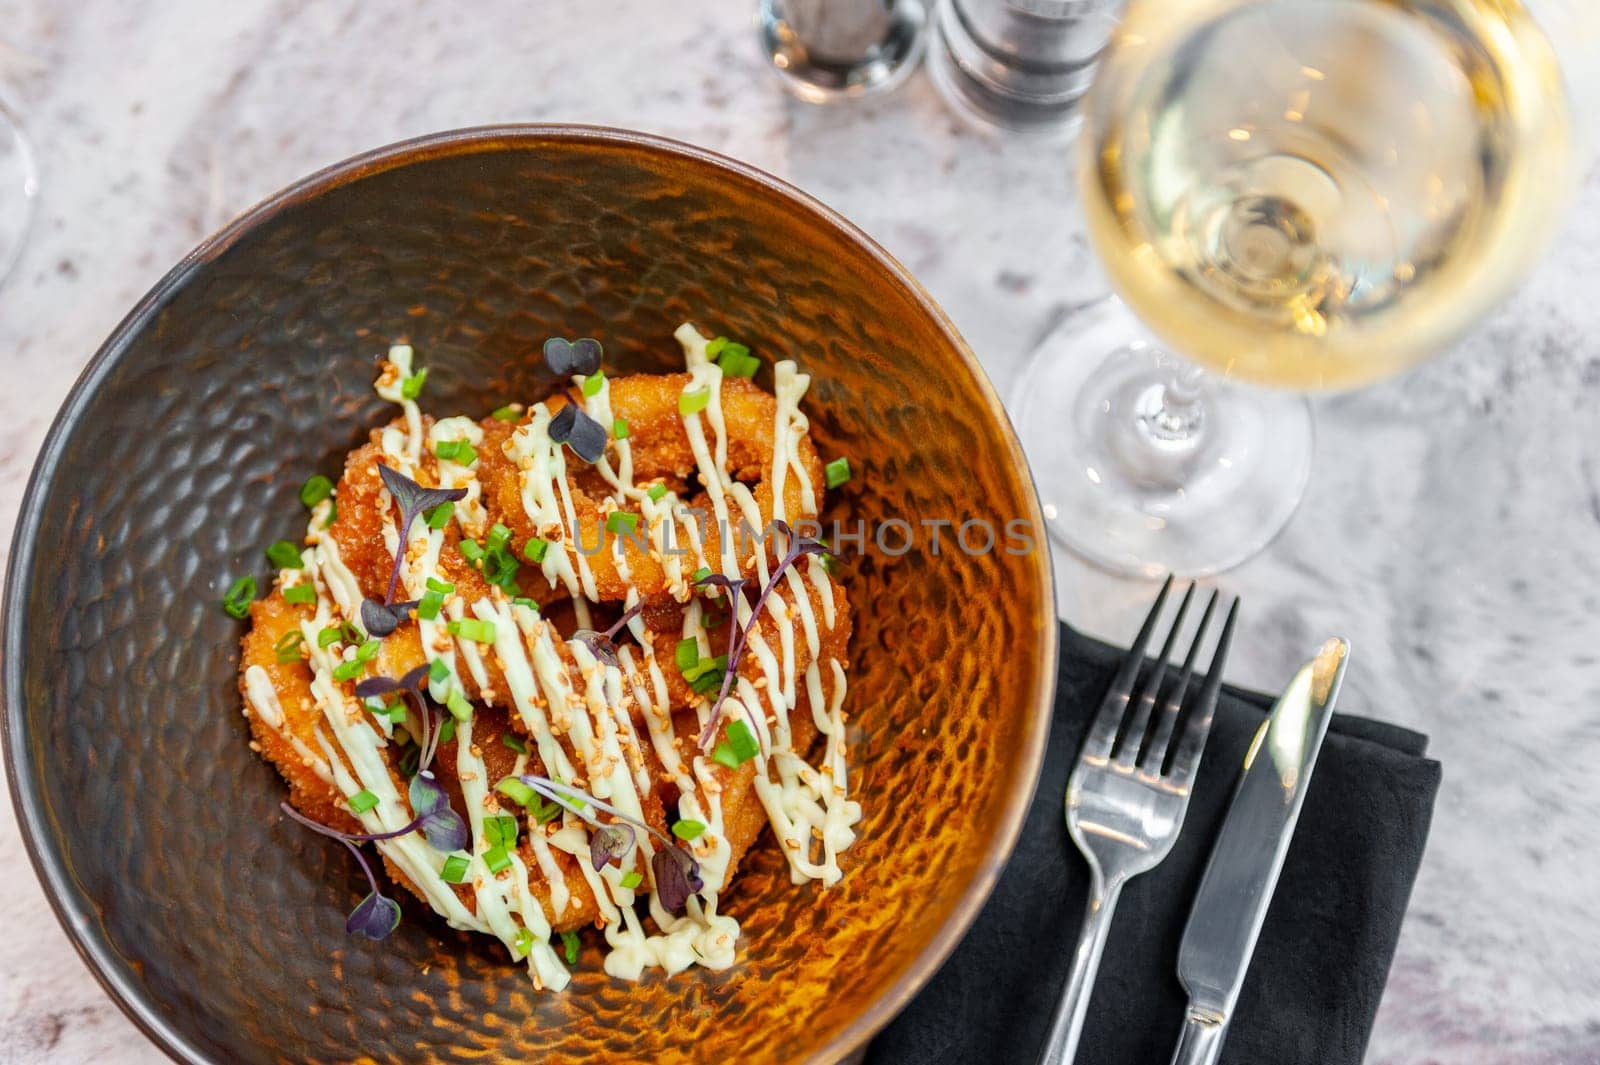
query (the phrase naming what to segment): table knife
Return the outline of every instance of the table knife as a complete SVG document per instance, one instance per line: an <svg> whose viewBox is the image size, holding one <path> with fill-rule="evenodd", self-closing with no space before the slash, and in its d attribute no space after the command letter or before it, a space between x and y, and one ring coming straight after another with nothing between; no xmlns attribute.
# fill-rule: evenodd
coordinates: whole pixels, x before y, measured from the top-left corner
<svg viewBox="0 0 1600 1065"><path fill-rule="evenodd" d="M1256 734L1244 761L1242 773L1192 906L1179 951L1178 975L1189 997L1184 1024L1172 1065L1212 1065L1216 1062L1295 827L1342 680L1350 646L1344 639L1331 639L1296 674Z"/></svg>

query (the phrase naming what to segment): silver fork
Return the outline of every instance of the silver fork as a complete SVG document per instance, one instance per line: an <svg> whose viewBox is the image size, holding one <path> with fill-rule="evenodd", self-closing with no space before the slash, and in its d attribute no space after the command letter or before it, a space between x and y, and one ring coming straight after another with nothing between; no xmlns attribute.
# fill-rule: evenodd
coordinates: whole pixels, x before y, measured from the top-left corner
<svg viewBox="0 0 1600 1065"><path fill-rule="evenodd" d="M1197 657L1218 602L1219 592L1211 594L1180 673L1162 700L1162 689L1170 657L1197 589L1190 583L1155 667L1148 674L1135 697L1133 687L1174 580L1169 576L1098 710L1069 781L1066 797L1066 818L1070 834L1089 863L1092 878L1088 909L1064 996L1058 1006L1038 1065L1069 1065L1073 1061L1096 974L1120 892L1128 880L1157 866L1167 856L1180 832L1212 719L1239 604L1233 600L1203 683L1195 698L1187 696Z"/></svg>

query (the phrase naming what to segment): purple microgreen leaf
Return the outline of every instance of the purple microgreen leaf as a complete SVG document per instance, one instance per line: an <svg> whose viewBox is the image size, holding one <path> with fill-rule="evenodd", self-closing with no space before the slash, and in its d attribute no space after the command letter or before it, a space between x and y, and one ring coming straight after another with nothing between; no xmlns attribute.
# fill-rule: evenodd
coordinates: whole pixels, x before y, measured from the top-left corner
<svg viewBox="0 0 1600 1065"><path fill-rule="evenodd" d="M398 525L399 539L384 604L392 604L411 527L422 512L446 502L455 502L465 497L466 489L424 488L381 462L378 466L379 476L402 514Z"/></svg>
<svg viewBox="0 0 1600 1065"><path fill-rule="evenodd" d="M584 411L569 396L569 402L552 417L548 430L549 439L558 444L566 443L581 459L591 464L598 461L604 453L610 435L602 425Z"/></svg>
<svg viewBox="0 0 1600 1065"><path fill-rule="evenodd" d="M619 665L615 645L606 635L590 629L578 629L573 632L570 641L584 645L596 660L608 666L615 667Z"/></svg>
<svg viewBox="0 0 1600 1065"><path fill-rule="evenodd" d="M449 807L448 795L430 771L420 771L412 778L408 795L417 824L428 843L439 851L448 852L465 849L471 840L464 820Z"/></svg>
<svg viewBox="0 0 1600 1065"><path fill-rule="evenodd" d="M633 827L626 823L614 823L597 827L590 835L590 853L594 870L598 872L611 860L620 858L627 854L634 844L636 837Z"/></svg>
<svg viewBox="0 0 1600 1065"><path fill-rule="evenodd" d="M362 600L360 615L363 626L371 636L380 638L388 636L401 624L408 620L410 611L416 608L419 602L415 600L391 604L386 604L370 597Z"/></svg>
<svg viewBox="0 0 1600 1065"><path fill-rule="evenodd" d="M664 909L671 913L676 913L684 907L689 896L703 890L704 884L699 874L698 865L690 855L675 845L669 844L657 849L651 860L657 895Z"/></svg>
<svg viewBox="0 0 1600 1065"><path fill-rule="evenodd" d="M395 930L401 918L401 907L393 900L375 890L360 901L347 918L346 929L348 933L361 935L379 942Z"/></svg>
<svg viewBox="0 0 1600 1065"><path fill-rule="evenodd" d="M591 338L584 338L574 341L556 337L547 340L542 349L547 364L554 373L563 377L577 375L590 376L599 369L603 354L602 344Z"/></svg>
<svg viewBox="0 0 1600 1065"><path fill-rule="evenodd" d="M628 623L641 613L645 602L640 599L610 626L604 635L608 639L614 639Z"/></svg>
<svg viewBox="0 0 1600 1065"><path fill-rule="evenodd" d="M713 705L698 741L698 747L703 751L709 751L715 739L723 706L738 670L750 633L758 624L760 615L770 597L774 594L783 575L804 556L825 553L826 549L818 540L797 534L784 520L775 519L772 524L785 539L787 546L783 556L769 574L769 579L756 598L748 619L740 627L736 612L731 621L730 649L721 688ZM710 577L701 580L711 581Z"/></svg>

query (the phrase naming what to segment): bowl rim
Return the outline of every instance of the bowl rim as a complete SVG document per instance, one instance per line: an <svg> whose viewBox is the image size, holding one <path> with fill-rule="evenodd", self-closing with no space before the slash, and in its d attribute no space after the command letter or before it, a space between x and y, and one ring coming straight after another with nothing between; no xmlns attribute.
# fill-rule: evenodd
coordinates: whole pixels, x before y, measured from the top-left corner
<svg viewBox="0 0 1600 1065"><path fill-rule="evenodd" d="M87 967L119 1008L156 1046L177 1061L210 1062L216 1060L174 1025L127 970L85 896L76 889L35 783L35 765L25 741L22 672L23 609L47 492L62 461L66 438L88 401L146 323L195 272L282 211L369 176L435 158L530 148L549 143L575 143L629 148L727 171L806 210L841 238L860 247L943 332L978 385L978 398L1001 427L1007 456L1031 486L1032 473L994 385L954 325L912 274L865 232L810 194L756 167L702 147L658 135L607 126L554 123L516 123L459 128L417 136L363 152L300 179L255 204L191 250L135 304L87 363L53 419L26 485L13 535L0 606L0 742L10 793L26 851L54 914ZM1000 816L992 860L982 865L953 912L894 983L810 1059L818 1064L837 1062L861 1048L905 1006L942 966L976 919L1012 853L1037 786L1050 726L1059 646L1052 554L1047 537L1031 557L1049 616L1041 620L1032 656L1040 664L1020 760L1026 785L1015 788ZM1024 501L1035 530L1046 528L1037 495L1030 492Z"/></svg>

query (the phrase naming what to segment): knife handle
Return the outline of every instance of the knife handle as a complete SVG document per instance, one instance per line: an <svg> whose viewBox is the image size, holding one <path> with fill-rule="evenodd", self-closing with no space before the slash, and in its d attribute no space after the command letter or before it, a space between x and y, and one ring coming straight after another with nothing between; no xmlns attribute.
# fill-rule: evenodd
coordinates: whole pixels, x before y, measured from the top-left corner
<svg viewBox="0 0 1600 1065"><path fill-rule="evenodd" d="M1172 1065L1214 1065L1219 1059L1226 1028L1226 1021L1214 1014L1190 1008L1186 1013L1184 1025L1172 1061Z"/></svg>

